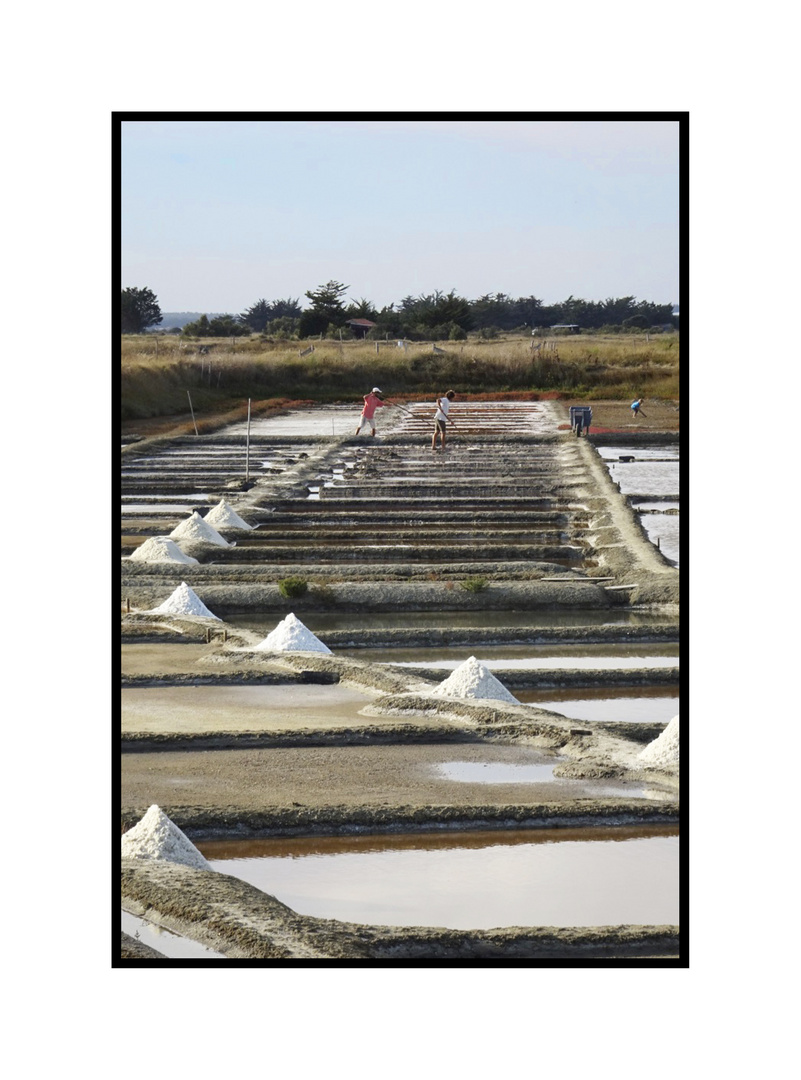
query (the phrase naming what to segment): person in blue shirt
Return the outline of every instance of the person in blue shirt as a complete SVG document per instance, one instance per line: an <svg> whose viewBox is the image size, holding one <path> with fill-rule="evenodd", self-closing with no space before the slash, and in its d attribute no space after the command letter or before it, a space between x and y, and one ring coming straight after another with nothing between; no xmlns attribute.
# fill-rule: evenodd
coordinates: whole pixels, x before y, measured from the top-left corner
<svg viewBox="0 0 801 1080"><path fill-rule="evenodd" d="M633 413L634 417L638 417L640 415L646 416L647 415L641 412L641 406L642 398L638 398L630 406Z"/></svg>

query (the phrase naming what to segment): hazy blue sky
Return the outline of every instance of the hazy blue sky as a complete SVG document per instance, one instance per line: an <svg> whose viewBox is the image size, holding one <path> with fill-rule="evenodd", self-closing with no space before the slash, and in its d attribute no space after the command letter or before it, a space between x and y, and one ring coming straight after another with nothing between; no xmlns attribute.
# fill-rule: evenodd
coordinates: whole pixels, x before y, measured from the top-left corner
<svg viewBox="0 0 801 1080"><path fill-rule="evenodd" d="M470 299L495 291L554 302L572 295L592 300L628 295L658 303L679 302L678 202L679 198L678 123L652 120L259 120L125 121L122 130L122 285L153 288L163 311L242 311L259 299L298 297L332 278L349 285L348 298L367 298L380 307L411 295L453 289Z"/></svg>

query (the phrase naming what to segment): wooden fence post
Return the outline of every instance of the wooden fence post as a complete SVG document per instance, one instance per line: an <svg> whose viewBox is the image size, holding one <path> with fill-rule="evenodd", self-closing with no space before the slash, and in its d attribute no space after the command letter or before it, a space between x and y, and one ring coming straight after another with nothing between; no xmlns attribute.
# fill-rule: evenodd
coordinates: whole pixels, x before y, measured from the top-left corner
<svg viewBox="0 0 801 1080"><path fill-rule="evenodd" d="M251 414L251 399L248 399L247 431L246 446L246 483L249 479L249 450L250 436Z"/></svg>
<svg viewBox="0 0 801 1080"><path fill-rule="evenodd" d="M197 426L195 420L193 409L191 401L191 396L187 390L188 399L189 399L190 410L192 417L194 427L196 436L198 435L198 431Z"/></svg>

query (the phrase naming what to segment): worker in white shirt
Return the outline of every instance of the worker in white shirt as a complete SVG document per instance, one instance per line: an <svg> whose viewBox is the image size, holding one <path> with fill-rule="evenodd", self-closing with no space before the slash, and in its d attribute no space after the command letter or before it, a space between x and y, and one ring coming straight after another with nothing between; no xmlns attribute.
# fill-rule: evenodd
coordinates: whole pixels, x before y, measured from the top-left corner
<svg viewBox="0 0 801 1080"><path fill-rule="evenodd" d="M437 409L435 415L435 426L432 438L432 452L436 450L436 444L438 436L441 442L441 449L444 451L446 443L446 429L449 421L448 417L450 405L456 396L454 390L448 390L446 394L437 398Z"/></svg>

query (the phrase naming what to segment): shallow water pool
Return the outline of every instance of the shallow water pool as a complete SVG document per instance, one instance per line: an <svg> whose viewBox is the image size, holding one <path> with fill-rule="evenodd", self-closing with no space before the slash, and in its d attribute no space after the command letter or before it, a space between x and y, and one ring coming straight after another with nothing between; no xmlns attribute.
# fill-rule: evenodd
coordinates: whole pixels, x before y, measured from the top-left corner
<svg viewBox="0 0 801 1080"><path fill-rule="evenodd" d="M173 959L225 959L224 955L188 938L182 937L166 929L124 911L121 912L122 920L121 929L131 937L156 950L166 957Z"/></svg>
<svg viewBox="0 0 801 1080"><path fill-rule="evenodd" d="M463 929L521 926L579 926L677 924L679 920L679 829L645 828L620 830L530 830L390 836L202 843L198 845L215 870L244 879L302 914L369 924L405 926L436 926Z"/></svg>
<svg viewBox="0 0 801 1080"><path fill-rule="evenodd" d="M675 623L675 617L636 613L625 610L581 610L526 611L478 610L395 612L302 612L302 622L314 633L329 630L371 630L448 627L486 629L501 627L549 628L613 626L670 625ZM280 615L244 611L226 613L226 622L235 627L268 634L280 622Z"/></svg>
<svg viewBox="0 0 801 1080"><path fill-rule="evenodd" d="M335 649L337 654L368 661L406 667L410 666L452 670L473 655L489 669L567 669L571 668L626 669L649 667L679 667L679 644L660 643L652 645L623 644L615 645L541 645L465 646L414 648L387 647L383 648Z"/></svg>
<svg viewBox="0 0 801 1080"><path fill-rule="evenodd" d="M598 448L598 452L604 460L612 480L617 483L622 494L630 496L680 496L680 460L679 447L674 444L661 447L612 446ZM678 514L646 513L639 518L648 537L676 567L679 563L680 518ZM636 499L634 503L635 510L654 509L661 511L679 508L679 503L661 500L650 504ZM621 461L621 457L633 459Z"/></svg>
<svg viewBox="0 0 801 1080"><path fill-rule="evenodd" d="M565 792L572 791L586 793L587 789L586 781L554 777L554 762L541 764L453 760L433 766L436 773L444 779L458 783L483 784L495 785L500 784L552 783ZM592 789L592 797L622 797L645 798L645 789L640 786L633 785L622 782L594 783Z"/></svg>
<svg viewBox="0 0 801 1080"><path fill-rule="evenodd" d="M263 731L279 726L284 729L312 726L329 728L365 724L358 711L374 698L342 685L292 684L291 685L134 687L122 689L122 733L153 731L179 733L210 731Z"/></svg>
<svg viewBox="0 0 801 1080"><path fill-rule="evenodd" d="M659 687L647 688L631 688L584 690L577 692L573 690L515 690L515 697L522 703L533 704L546 710L557 712L572 719L591 722L666 723L679 712L679 702L678 687Z"/></svg>

